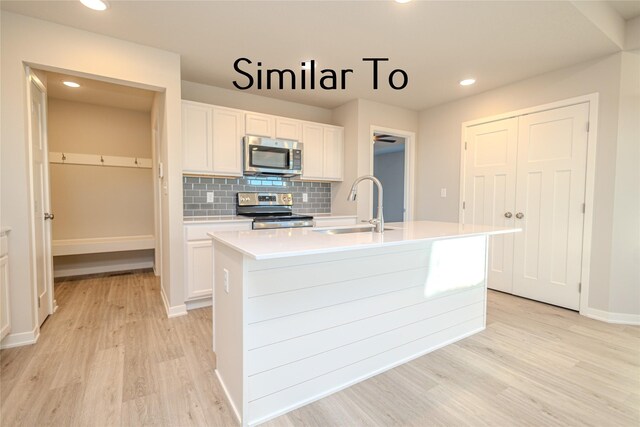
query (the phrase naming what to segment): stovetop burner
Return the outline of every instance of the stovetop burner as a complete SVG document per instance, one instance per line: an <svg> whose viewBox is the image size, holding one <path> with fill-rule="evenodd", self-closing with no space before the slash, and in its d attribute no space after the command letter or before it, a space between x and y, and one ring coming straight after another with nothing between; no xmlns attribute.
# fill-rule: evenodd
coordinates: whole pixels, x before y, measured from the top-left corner
<svg viewBox="0 0 640 427"><path fill-rule="evenodd" d="M253 217L253 229L280 228L313 227L313 217L309 215L297 214L292 212L293 200L293 196L289 193L238 193L237 204L237 211L238 215Z"/></svg>

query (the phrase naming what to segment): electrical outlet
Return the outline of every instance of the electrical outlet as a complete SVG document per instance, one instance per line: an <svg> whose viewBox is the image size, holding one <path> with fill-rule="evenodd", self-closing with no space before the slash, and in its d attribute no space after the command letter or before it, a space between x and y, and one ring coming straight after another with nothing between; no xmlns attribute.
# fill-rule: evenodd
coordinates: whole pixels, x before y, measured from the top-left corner
<svg viewBox="0 0 640 427"><path fill-rule="evenodd" d="M214 193L212 192L207 192L206 195L207 199L207 203L213 203L214 201Z"/></svg>
<svg viewBox="0 0 640 427"><path fill-rule="evenodd" d="M443 198L446 198L447 196L447 189L445 188L441 188L440 196Z"/></svg>
<svg viewBox="0 0 640 427"><path fill-rule="evenodd" d="M223 270L224 274L224 289L226 293L229 293L229 271L226 269Z"/></svg>
<svg viewBox="0 0 640 427"><path fill-rule="evenodd" d="M308 195L307 193L303 193L302 197L302 201L304 202L308 202Z"/></svg>

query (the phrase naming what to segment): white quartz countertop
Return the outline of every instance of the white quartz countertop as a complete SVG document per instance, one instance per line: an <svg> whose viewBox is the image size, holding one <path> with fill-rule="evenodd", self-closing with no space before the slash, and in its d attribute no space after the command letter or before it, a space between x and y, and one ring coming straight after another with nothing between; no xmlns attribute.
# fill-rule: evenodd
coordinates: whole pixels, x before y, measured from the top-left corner
<svg viewBox="0 0 640 427"><path fill-rule="evenodd" d="M382 234L370 232L331 235L315 231L311 228L304 228L240 231L225 231L208 233L212 238L231 247L240 252L254 259L260 260L327 253L408 244L423 241L472 236L477 235L490 235L512 233L521 229L466 224L426 221L413 221L415 222L385 224L385 228L391 228Z"/></svg>
<svg viewBox="0 0 640 427"><path fill-rule="evenodd" d="M184 217L183 220L184 224L210 223L231 222L252 222L254 219L246 216L234 215L223 215L221 216L202 216Z"/></svg>
<svg viewBox="0 0 640 427"><path fill-rule="evenodd" d="M183 221L185 225L191 224L208 223L238 222L252 222L254 218L238 215L224 215L222 216L204 216L184 217ZM307 214L319 219L346 219L355 218L357 215L336 215L328 213L321 213L317 214Z"/></svg>

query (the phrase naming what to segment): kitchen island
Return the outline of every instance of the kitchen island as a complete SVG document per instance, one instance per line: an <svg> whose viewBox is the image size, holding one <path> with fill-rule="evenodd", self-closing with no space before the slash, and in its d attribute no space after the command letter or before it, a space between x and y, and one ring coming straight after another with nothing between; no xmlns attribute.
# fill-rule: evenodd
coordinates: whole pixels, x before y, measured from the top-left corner
<svg viewBox="0 0 640 427"><path fill-rule="evenodd" d="M388 224L384 235L368 231L339 234L311 228L222 232L211 233L214 243L214 348L217 358L216 373L239 420L243 425L256 425L484 329L486 318L486 271L489 236L518 231L514 229L452 223L419 221L406 223Z"/></svg>

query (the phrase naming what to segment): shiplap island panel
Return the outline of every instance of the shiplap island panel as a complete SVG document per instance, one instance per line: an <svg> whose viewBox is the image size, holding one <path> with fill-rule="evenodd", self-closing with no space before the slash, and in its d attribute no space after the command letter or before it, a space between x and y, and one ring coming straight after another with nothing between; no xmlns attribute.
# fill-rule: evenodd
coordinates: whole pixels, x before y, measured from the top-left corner
<svg viewBox="0 0 640 427"><path fill-rule="evenodd" d="M487 236L516 230L484 226L464 228L458 224L414 222L390 225L396 229L379 236L371 232L342 235L330 235L302 229L214 233L214 348L217 358L216 373L242 425L256 425L481 330L485 328Z"/></svg>

